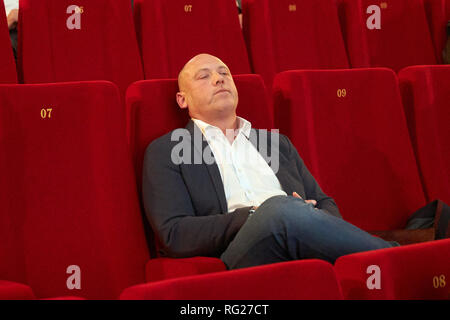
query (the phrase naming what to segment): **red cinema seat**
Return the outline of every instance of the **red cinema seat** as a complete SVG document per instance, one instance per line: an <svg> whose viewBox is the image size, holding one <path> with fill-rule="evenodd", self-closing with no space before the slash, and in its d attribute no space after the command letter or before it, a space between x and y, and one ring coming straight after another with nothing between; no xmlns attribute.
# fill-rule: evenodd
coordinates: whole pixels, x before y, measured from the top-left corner
<svg viewBox="0 0 450 320"><path fill-rule="evenodd" d="M447 24L450 19L450 0L424 0L425 9L427 14L428 21L433 41L435 50L438 63L443 63L443 52L447 39Z"/></svg>
<svg viewBox="0 0 450 320"><path fill-rule="evenodd" d="M65 296L78 296L90 299L116 299L124 288L145 281L145 265L148 260L148 251L144 235L130 154L125 132L125 112L120 102L118 88L109 81L71 83L20 85L0 85L0 150L0 170L2 178L0 182L0 279L23 283L30 286L37 298L49 298Z"/></svg>
<svg viewBox="0 0 450 320"><path fill-rule="evenodd" d="M366 69L315 71L289 71L278 74L274 82L274 91L276 122L280 128L280 132L288 135L313 175L327 194L334 198L345 220L367 231L376 231L403 229L410 215L426 204L408 132L396 76L392 70L382 68Z"/></svg>
<svg viewBox="0 0 450 320"><path fill-rule="evenodd" d="M135 286L127 289L122 294L120 299L127 300L313 300L317 299L326 300L335 300L342 299L341 290L337 281L332 265L322 260L304 260L302 261L293 261L241 269L218 273L188 277Z"/></svg>
<svg viewBox="0 0 450 320"><path fill-rule="evenodd" d="M16 83L17 81L16 68L13 55L13 52L9 35L4 5L3 1L0 1L0 83Z"/></svg>
<svg viewBox="0 0 450 320"><path fill-rule="evenodd" d="M135 21L144 67L145 79L176 78L180 70L189 59L200 53L208 53L221 58L228 66L233 74L251 73L246 49L238 18L238 12L235 1L227 0L192 0L187 2L183 0L136 0L134 4L134 11Z"/></svg>
<svg viewBox="0 0 450 320"><path fill-rule="evenodd" d="M129 0L93 0L75 5L74 1L68 0L20 0L19 21L19 34L18 56L19 72L24 83L41 83L94 80L106 80L115 82L124 98L126 89L130 83L143 79L143 74L138 45L135 33L131 9L131 4Z"/></svg>
<svg viewBox="0 0 450 320"><path fill-rule="evenodd" d="M155 139L177 128L184 128L189 120L188 112L179 108L175 99L178 88L177 79L162 79L160 80L148 80L136 82L130 86L127 92L127 112L130 124L129 129L130 143L133 155L137 180L138 190L141 190L142 178L142 168L145 151L148 145ZM257 75L236 75L234 79L239 95L237 114L250 121L255 128L273 128L273 122L270 116L267 96L262 78ZM202 257L179 259L159 258L150 260L147 269L147 280L152 281L200 273L225 270L225 266L219 259ZM153 237L151 230L148 229L148 238L151 242ZM158 245L149 244L156 251ZM153 252L153 256L158 256L158 252Z"/></svg>
<svg viewBox="0 0 450 320"><path fill-rule="evenodd" d="M450 66L425 66L421 67L408 67L399 72L400 87L403 95L404 106L412 141L426 196L429 202L439 198L450 205L450 91L449 87L450 79Z"/></svg>
<svg viewBox="0 0 450 320"><path fill-rule="evenodd" d="M450 239L446 239L405 246L359 253L343 256L337 259L334 266L345 299L387 299L391 300L432 299L449 299L448 282L450 278Z"/></svg>
<svg viewBox="0 0 450 320"><path fill-rule="evenodd" d="M344 16L340 17L344 22L342 27L351 66L355 68L364 67L387 67L397 71L406 66L425 64L436 64L436 58L423 4L423 0L387 0L376 3L371 0L342 0L340 13Z"/></svg>
<svg viewBox="0 0 450 320"><path fill-rule="evenodd" d="M254 72L263 75L268 87L271 86L273 78L277 72L296 69L336 69L349 67L345 46L341 32L335 0L321 0L317 1L301 0L242 0L244 34L247 45L251 63Z"/></svg>

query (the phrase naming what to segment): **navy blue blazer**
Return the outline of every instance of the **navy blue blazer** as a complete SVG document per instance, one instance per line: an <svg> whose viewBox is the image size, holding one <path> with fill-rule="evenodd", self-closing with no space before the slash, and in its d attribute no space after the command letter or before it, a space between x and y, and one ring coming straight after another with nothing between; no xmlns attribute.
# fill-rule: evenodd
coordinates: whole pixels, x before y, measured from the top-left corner
<svg viewBox="0 0 450 320"><path fill-rule="evenodd" d="M209 146L198 127L191 120L186 127L187 137L191 147L191 162L179 164L181 157L186 156L179 152L171 152L180 142L171 140L173 131L153 141L146 149L143 166L143 199L146 215L162 246L162 254L167 256L174 257L208 256L219 257L227 247L248 217L250 207L240 208L227 214L227 203L219 169L216 163L208 164L204 162L198 164L194 164L194 158L202 155L205 149ZM317 200L317 208L321 209L332 215L341 217L335 202L323 192L304 164L297 151L288 138L280 133L279 138L279 168L276 175L284 191L290 196L295 191L305 199L312 199ZM270 161L271 152L270 147L275 134L264 130L252 130L249 138L266 161ZM267 133L268 143L260 143L260 133ZM201 148L194 145L194 134L201 138ZM174 155L177 161L171 161Z"/></svg>

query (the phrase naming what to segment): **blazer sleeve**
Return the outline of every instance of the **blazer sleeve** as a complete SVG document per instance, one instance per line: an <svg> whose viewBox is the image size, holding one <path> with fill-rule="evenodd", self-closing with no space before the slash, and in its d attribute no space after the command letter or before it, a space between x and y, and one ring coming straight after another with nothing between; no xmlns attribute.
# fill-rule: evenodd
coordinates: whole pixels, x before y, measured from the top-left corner
<svg viewBox="0 0 450 320"><path fill-rule="evenodd" d="M208 215L199 215L194 208L179 165L173 163L170 156L171 152L170 143L160 140L156 140L147 148L143 165L143 202L147 218L162 244L164 253L168 256L174 257L211 256L219 256L225 249L248 218L250 207L240 208L233 212Z"/></svg>
<svg viewBox="0 0 450 320"><path fill-rule="evenodd" d="M317 208L323 210L332 215L337 217L342 218L338 208L333 198L330 197L324 193L319 185L308 169L299 155L295 147L287 137L283 135L289 147L290 162L291 161L297 169L303 181L305 190L306 198L305 200L309 199L313 199L317 201Z"/></svg>

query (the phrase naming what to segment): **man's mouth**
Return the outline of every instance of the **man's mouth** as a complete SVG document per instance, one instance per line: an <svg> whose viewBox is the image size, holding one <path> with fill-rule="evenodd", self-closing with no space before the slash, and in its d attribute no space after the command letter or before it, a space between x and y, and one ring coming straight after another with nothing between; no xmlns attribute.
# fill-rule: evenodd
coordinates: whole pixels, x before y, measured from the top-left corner
<svg viewBox="0 0 450 320"><path fill-rule="evenodd" d="M216 95L222 93L230 93L230 91L225 89L221 89L217 91L213 94Z"/></svg>

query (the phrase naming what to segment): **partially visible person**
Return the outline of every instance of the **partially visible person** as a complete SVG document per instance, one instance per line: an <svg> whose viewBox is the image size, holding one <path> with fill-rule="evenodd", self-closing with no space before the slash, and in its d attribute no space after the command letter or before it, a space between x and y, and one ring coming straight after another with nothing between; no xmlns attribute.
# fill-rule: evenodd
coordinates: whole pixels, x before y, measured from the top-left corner
<svg viewBox="0 0 450 320"><path fill-rule="evenodd" d="M444 49L443 54L444 64L450 64L450 19L447 24L447 38L446 45Z"/></svg>
<svg viewBox="0 0 450 320"><path fill-rule="evenodd" d="M241 28L242 28L243 24L242 26L243 21L242 23L242 13L241 0L236 0L236 4L238 11L239 20Z"/></svg>
<svg viewBox="0 0 450 320"><path fill-rule="evenodd" d="M19 0L3 0L4 2L5 9L7 20L7 22L10 34L11 42L14 54L14 57L17 58L17 28L19 8Z"/></svg>
<svg viewBox="0 0 450 320"><path fill-rule="evenodd" d="M5 9L7 18L8 26L10 30L15 29L18 21L18 18L19 0L4 0Z"/></svg>

